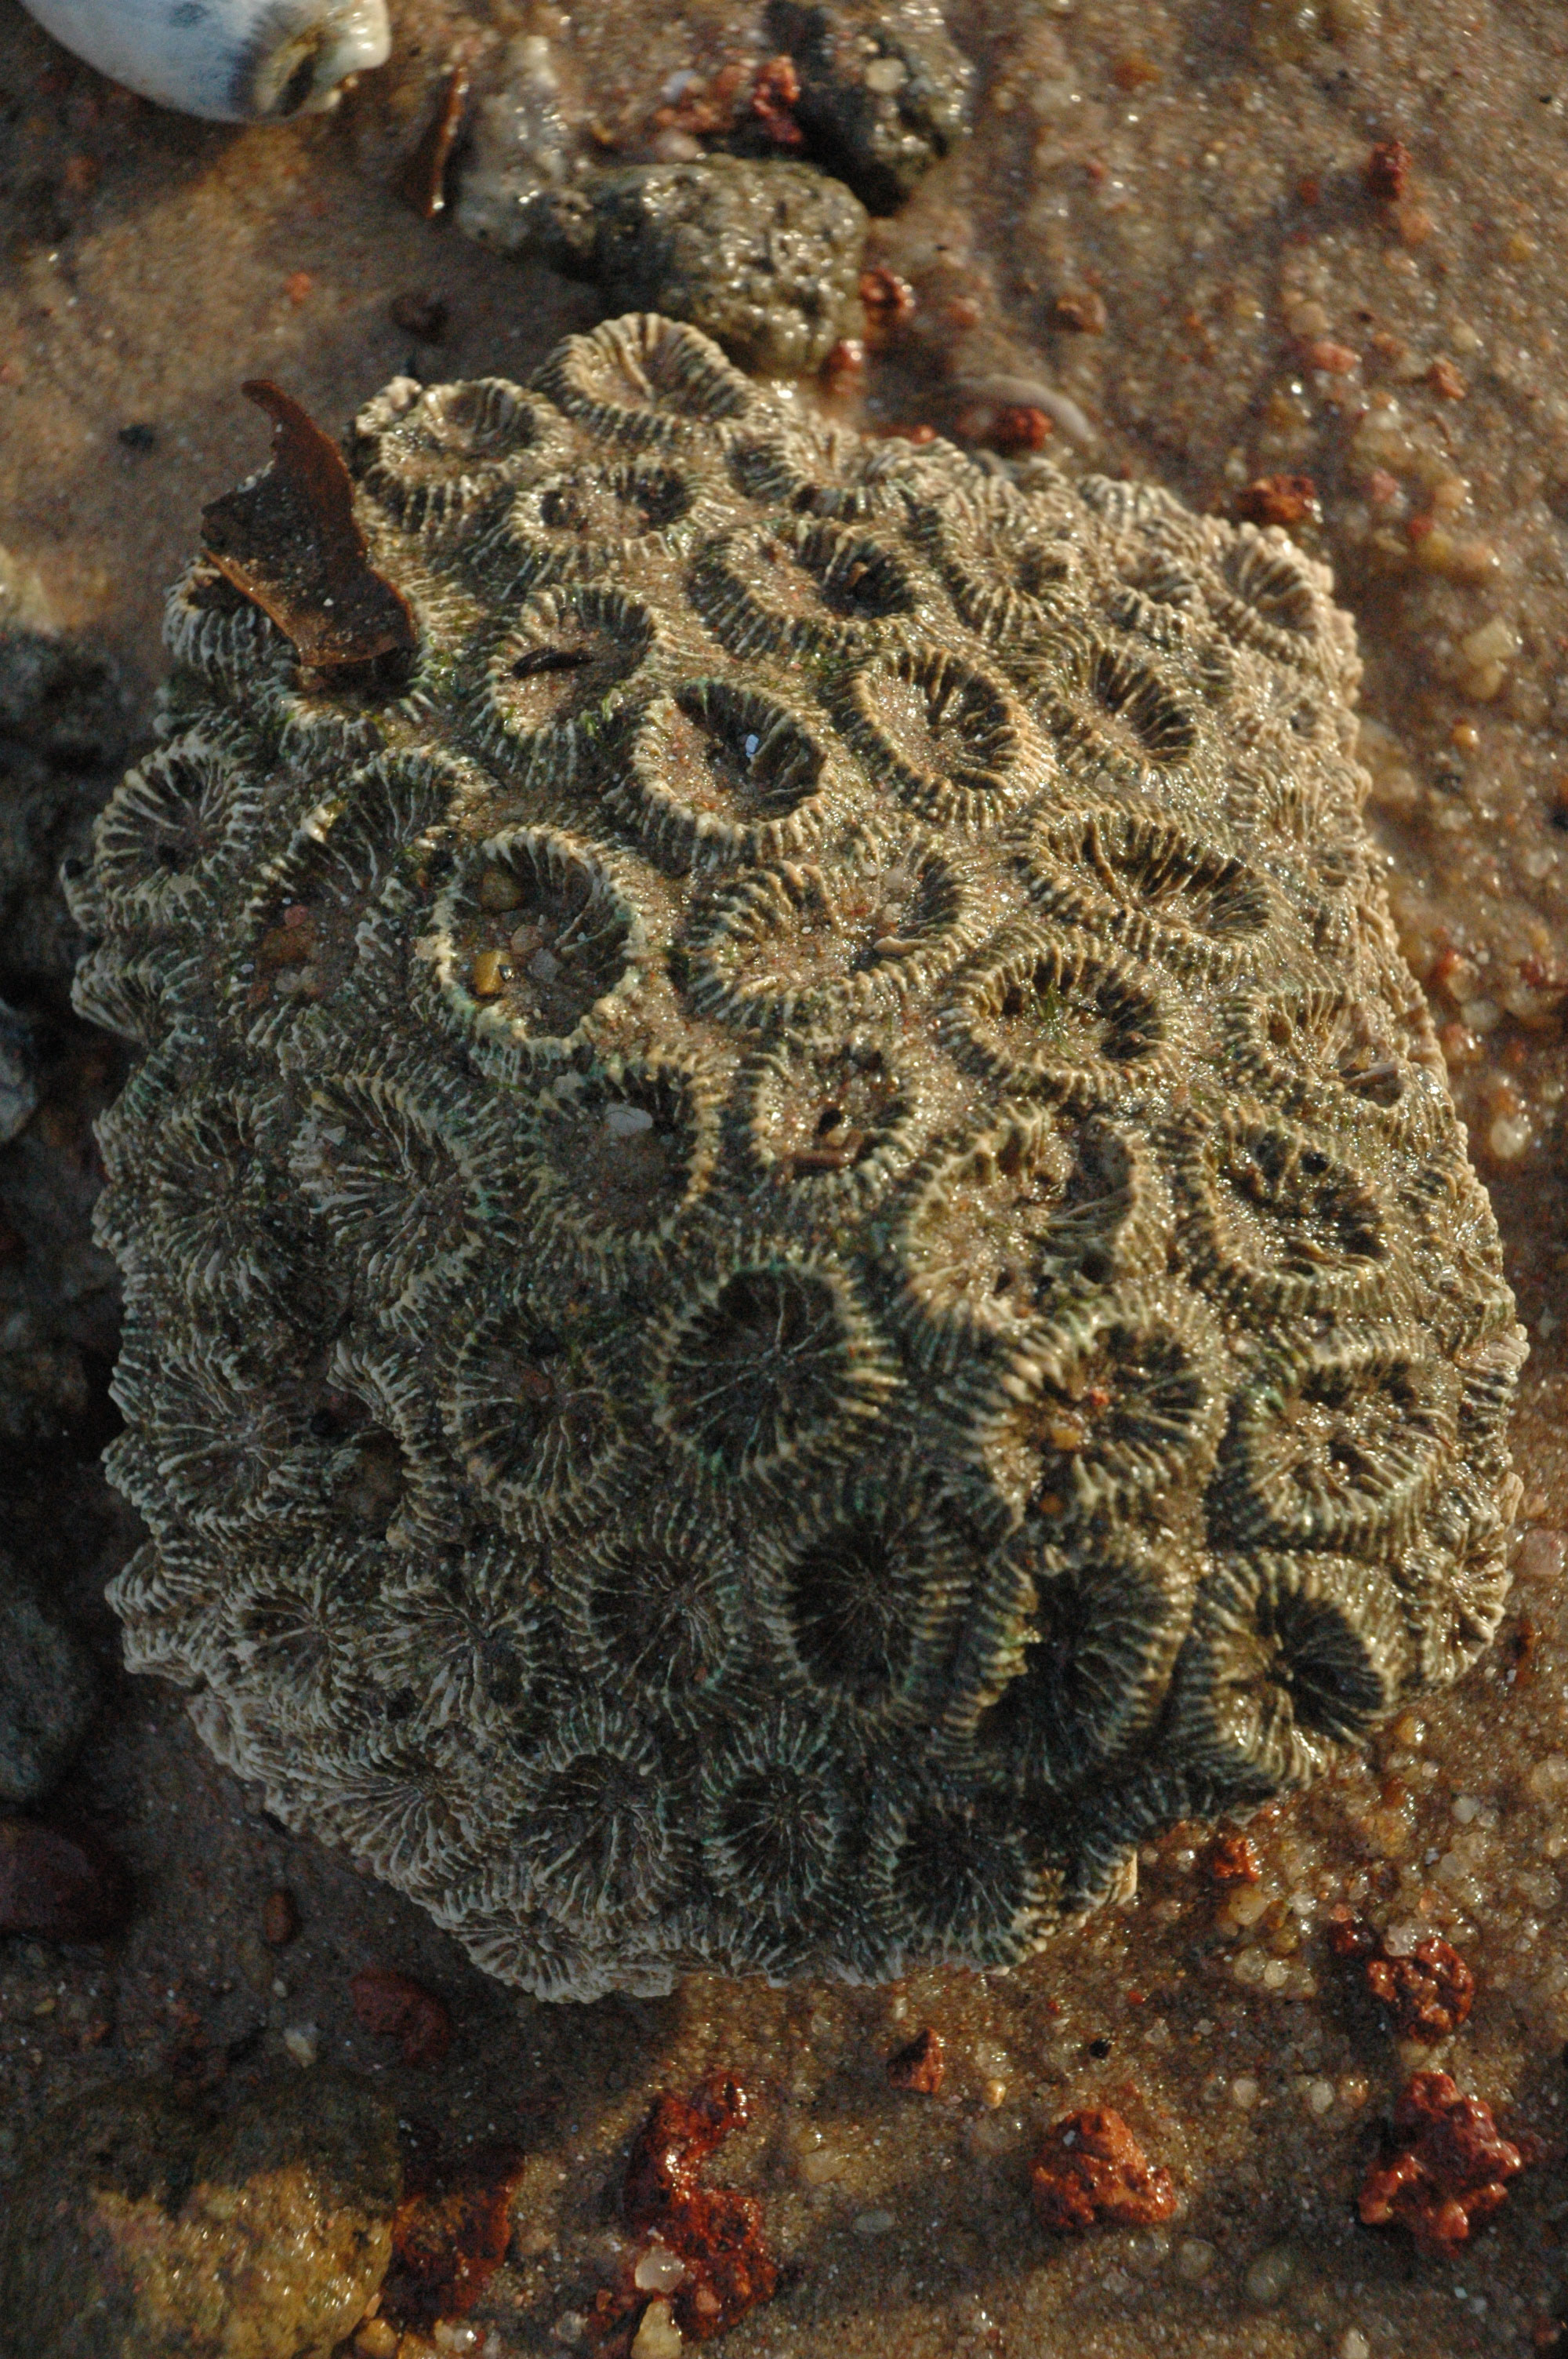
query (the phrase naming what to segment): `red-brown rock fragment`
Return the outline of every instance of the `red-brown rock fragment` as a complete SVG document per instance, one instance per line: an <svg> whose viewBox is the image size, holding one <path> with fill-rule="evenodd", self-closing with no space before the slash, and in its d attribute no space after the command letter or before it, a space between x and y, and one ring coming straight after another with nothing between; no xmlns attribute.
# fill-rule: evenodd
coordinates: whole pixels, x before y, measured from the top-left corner
<svg viewBox="0 0 1568 2359"><path fill-rule="evenodd" d="M891 2087L925 2095L935 2095L942 2089L946 2071L944 2043L939 2033L927 2026L887 2058L885 2070Z"/></svg>
<svg viewBox="0 0 1568 2359"><path fill-rule="evenodd" d="M793 149L802 146L804 136L793 112L800 98L800 85L794 60L785 53L767 60L759 68L751 96L751 112L765 135L775 146Z"/></svg>
<svg viewBox="0 0 1568 2359"><path fill-rule="evenodd" d="M1217 1885L1255 1884L1261 1880L1261 1866L1250 1838L1241 1832L1227 1832L1217 1836L1209 1851L1206 1864L1209 1879Z"/></svg>
<svg viewBox="0 0 1568 2359"><path fill-rule="evenodd" d="M98 1837L86 1829L65 1830L24 1818L0 1819L0 1932L67 1941L97 1940L119 1930L129 1911L131 1885L121 1864Z"/></svg>
<svg viewBox="0 0 1568 2359"><path fill-rule="evenodd" d="M1463 1958L1446 1940L1434 1937L1419 1941L1409 1954L1392 1957L1383 1951L1367 1959L1366 1974L1368 1989L1391 2013L1397 2037L1429 2044L1449 2038L1468 2017L1474 1998L1475 1976Z"/></svg>
<svg viewBox="0 0 1568 2359"><path fill-rule="evenodd" d="M748 2118L745 2090L735 2077L716 2068L687 2099L666 2092L657 2097L629 2156L622 2194L622 2219L634 2234L654 2234L687 2266L687 2277L670 2299L675 2321L687 2341L705 2341L727 2330L750 2310L772 2298L779 2277L777 2265L764 2244L762 2205L756 2197L731 2190L703 2187L699 2169L728 2135Z"/></svg>
<svg viewBox="0 0 1568 2359"><path fill-rule="evenodd" d="M350 1987L356 2017L362 2028L373 2035L399 2038L403 2063L413 2066L438 2063L445 2058L453 2033L450 2015L443 2001L413 1979L393 1969L369 1968L352 1977Z"/></svg>
<svg viewBox="0 0 1568 2359"><path fill-rule="evenodd" d="M1151 2165L1123 2117L1110 2109L1085 2109L1054 2123L1031 2167L1032 2198L1043 2226L1055 2233L1080 2233L1103 2218L1129 2226L1152 2224L1172 2217L1176 2201L1171 2175L1164 2168Z"/></svg>
<svg viewBox="0 0 1568 2359"><path fill-rule="evenodd" d="M393 2258L382 2292L380 2314L405 2327L425 2328L438 2319L461 2317L470 2310L506 2255L511 2232L510 2201L525 2159L520 2149L503 2144L477 2147L444 2165L433 2138L417 2142L405 2158L404 2194L393 2219Z"/></svg>
<svg viewBox="0 0 1568 2359"><path fill-rule="evenodd" d="M1390 2013L1392 2030L1399 2038L1431 2044L1448 2038L1461 2027L1471 2011L1476 1986L1474 1974L1460 1953L1440 1937L1427 1937L1404 1952L1391 1952L1373 1927L1346 1909L1332 1916L1328 1929L1329 1946L1338 1958L1363 1962L1368 1989Z"/></svg>
<svg viewBox="0 0 1568 2359"><path fill-rule="evenodd" d="M1412 163L1411 153L1398 138L1376 143L1368 154L1364 176L1368 193L1380 200L1390 201L1399 200L1406 191Z"/></svg>
<svg viewBox="0 0 1568 2359"><path fill-rule="evenodd" d="M1318 496L1314 479L1303 474L1281 473L1257 479L1238 492L1234 505L1239 520L1260 526L1277 525L1289 528L1316 512Z"/></svg>
<svg viewBox="0 0 1568 2359"><path fill-rule="evenodd" d="M1440 2071L1414 2074L1397 2102L1386 2150L1369 2168L1359 2196L1359 2218L1368 2225L1398 2224L1407 2229L1421 2250L1434 2256L1451 2256L1469 2236L1473 2223L1498 2210L1506 2199L1509 2182L1526 2166L1520 2147L1499 2136L1490 2108L1476 2098L1461 2095L1451 2077Z"/></svg>
<svg viewBox="0 0 1568 2359"><path fill-rule="evenodd" d="M296 1936L299 1929L298 1909L293 1895L287 1887L279 1886L268 1894L263 1907L261 1930L263 1940L269 1947L279 1948L287 1946Z"/></svg>

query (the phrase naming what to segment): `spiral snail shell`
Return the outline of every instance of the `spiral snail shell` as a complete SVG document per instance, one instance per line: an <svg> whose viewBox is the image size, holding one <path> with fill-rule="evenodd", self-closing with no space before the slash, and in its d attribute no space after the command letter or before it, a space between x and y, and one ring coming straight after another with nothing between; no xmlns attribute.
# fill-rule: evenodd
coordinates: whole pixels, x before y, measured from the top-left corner
<svg viewBox="0 0 1568 2359"><path fill-rule="evenodd" d="M279 120L333 105L345 77L384 63L392 45L385 0L24 0L33 16L65 47L109 77L153 102L183 113L224 121Z"/></svg>

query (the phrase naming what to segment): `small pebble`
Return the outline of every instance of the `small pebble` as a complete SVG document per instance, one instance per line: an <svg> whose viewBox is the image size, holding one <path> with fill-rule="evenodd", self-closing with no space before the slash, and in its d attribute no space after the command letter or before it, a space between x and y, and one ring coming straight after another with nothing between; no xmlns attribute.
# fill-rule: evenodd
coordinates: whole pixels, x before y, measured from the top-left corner
<svg viewBox="0 0 1568 2359"><path fill-rule="evenodd" d="M633 2285L641 2291L663 2294L674 2291L686 2278L687 2272L685 2261L656 2237L638 2258L633 2273Z"/></svg>
<svg viewBox="0 0 1568 2359"><path fill-rule="evenodd" d="M1285 2245L1267 2248L1253 2259L1245 2275L1244 2287L1248 2299L1260 2307L1271 2307L1281 2299L1296 2274L1297 2261L1294 2253Z"/></svg>
<svg viewBox="0 0 1568 2359"><path fill-rule="evenodd" d="M885 2209L876 2208L862 2212L855 2216L852 2225L855 2234L867 2238L880 2237L889 2232L896 2223L896 2213Z"/></svg>
<svg viewBox="0 0 1568 2359"><path fill-rule="evenodd" d="M293 2061L301 2068L310 2068L317 2062L319 2047L319 2034L318 2027L313 2023L308 2022L286 2027L281 2035L284 2047Z"/></svg>
<svg viewBox="0 0 1568 2359"><path fill-rule="evenodd" d="M281 1948L292 1941L299 1929L298 1910L292 1893L286 1887L279 1887L268 1894L262 1910L262 1939L269 1947Z"/></svg>
<svg viewBox="0 0 1568 2359"><path fill-rule="evenodd" d="M685 2346L684 2338L673 2317L669 2302L656 2299L647 2306L631 2346L631 2359L679 2359Z"/></svg>
<svg viewBox="0 0 1568 2359"><path fill-rule="evenodd" d="M399 2342L398 2331L386 2320L375 2316L364 2321L355 2333L353 2348L364 2359L395 2359Z"/></svg>
<svg viewBox="0 0 1568 2359"><path fill-rule="evenodd" d="M1184 2239L1176 2249L1175 2265L1178 2274L1188 2282L1199 2283L1211 2273L1218 2257L1217 2251L1213 2244L1202 2239Z"/></svg>
<svg viewBox="0 0 1568 2359"><path fill-rule="evenodd" d="M1371 2346L1367 2337L1357 2327L1346 2328L1336 2348L1336 2359L1371 2359Z"/></svg>

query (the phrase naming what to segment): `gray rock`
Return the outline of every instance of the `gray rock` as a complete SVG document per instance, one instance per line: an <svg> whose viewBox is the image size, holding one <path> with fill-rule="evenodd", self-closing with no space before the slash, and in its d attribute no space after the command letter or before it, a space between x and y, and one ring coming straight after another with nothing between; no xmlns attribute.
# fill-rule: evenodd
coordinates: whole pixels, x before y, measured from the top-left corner
<svg viewBox="0 0 1568 2359"><path fill-rule="evenodd" d="M0 1557L0 1802L20 1806L38 1802L50 1792L74 1755L98 1701L98 1685L92 1665L77 1641L49 1614L6 1559Z"/></svg>
<svg viewBox="0 0 1568 2359"><path fill-rule="evenodd" d="M695 161L634 167L598 177L588 188L541 201L535 210L542 252L557 266L596 279L611 311L654 312L689 323L713 337L741 366L766 375L813 374L853 324L867 226L864 208L843 184L806 165L716 155Z"/></svg>
<svg viewBox="0 0 1568 2359"><path fill-rule="evenodd" d="M37 1092L31 1071L29 1027L23 1017L0 999L0 1147L8 1143L24 1126L37 1106Z"/></svg>
<svg viewBox="0 0 1568 2359"><path fill-rule="evenodd" d="M360 2084L323 2071L264 2084L218 2117L151 2082L103 2089L49 2115L25 2144L0 2233L0 2354L5 2359L316 2359L354 2329L384 2278L391 2254L391 2217L402 2187L394 2109Z"/></svg>
<svg viewBox="0 0 1568 2359"><path fill-rule="evenodd" d="M81 944L57 883L61 860L85 850L94 818L113 784L126 751L126 714L118 676L105 656L70 639L53 636L22 619L38 611L25 583L12 594L13 568L0 550L0 974L10 987L64 989Z"/></svg>
<svg viewBox="0 0 1568 2359"><path fill-rule="evenodd" d="M848 184L873 214L891 213L905 201L925 172L968 136L967 103L974 69L951 41L934 0L903 0L903 5L810 5L810 0L771 0L764 17L766 38L774 49L792 57L801 89L793 112L813 158Z"/></svg>
<svg viewBox="0 0 1568 2359"><path fill-rule="evenodd" d="M455 219L465 234L495 249L510 253L533 245L535 233L532 207L541 192L563 189L578 172L582 138L567 115L559 75L549 42L541 35L523 35L508 44L497 84L481 99L467 155L462 163Z"/></svg>

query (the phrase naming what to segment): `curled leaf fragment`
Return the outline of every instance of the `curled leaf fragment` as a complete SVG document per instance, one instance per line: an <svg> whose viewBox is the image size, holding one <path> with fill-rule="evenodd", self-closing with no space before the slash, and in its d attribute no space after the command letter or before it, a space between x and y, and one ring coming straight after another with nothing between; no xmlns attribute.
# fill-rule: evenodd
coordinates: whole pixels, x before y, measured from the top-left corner
<svg viewBox="0 0 1568 2359"><path fill-rule="evenodd" d="M406 598L369 560L365 538L354 516L352 483L339 449L297 401L268 379L252 379L241 390L274 421L273 455L269 467L202 509L203 538L210 558L236 589L261 609L294 644L302 667L321 671L405 662L417 650L417 631Z"/></svg>

